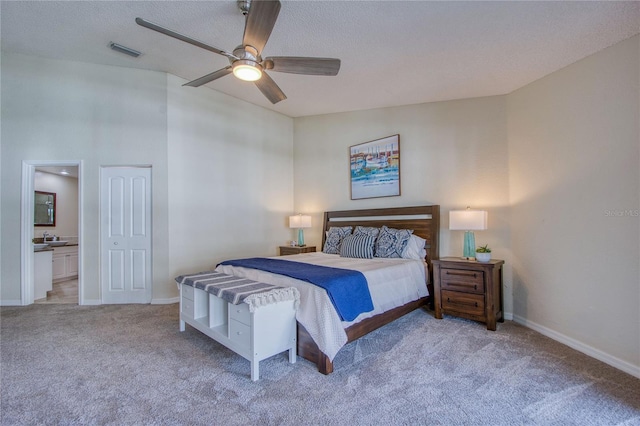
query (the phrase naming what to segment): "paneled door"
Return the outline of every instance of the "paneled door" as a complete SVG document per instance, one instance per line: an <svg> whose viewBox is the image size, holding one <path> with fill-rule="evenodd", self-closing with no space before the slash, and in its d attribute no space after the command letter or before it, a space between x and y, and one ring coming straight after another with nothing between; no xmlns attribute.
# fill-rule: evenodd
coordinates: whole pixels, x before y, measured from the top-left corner
<svg viewBox="0 0 640 426"><path fill-rule="evenodd" d="M101 172L100 232L101 236L101 276L102 302L106 304L131 303L150 303L152 294L151 253L151 167L102 167Z"/></svg>

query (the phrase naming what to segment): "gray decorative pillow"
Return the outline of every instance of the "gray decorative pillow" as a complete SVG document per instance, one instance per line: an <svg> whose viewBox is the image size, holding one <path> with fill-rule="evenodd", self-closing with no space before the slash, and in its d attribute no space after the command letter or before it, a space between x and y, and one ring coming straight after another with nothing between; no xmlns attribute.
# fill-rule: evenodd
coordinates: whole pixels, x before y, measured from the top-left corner
<svg viewBox="0 0 640 426"><path fill-rule="evenodd" d="M413 232L413 230L402 229L400 230L383 226L381 229L375 245L375 256L383 258L400 258Z"/></svg>
<svg viewBox="0 0 640 426"><path fill-rule="evenodd" d="M340 246L340 257L361 258L369 259L373 258L374 242L374 237L362 234L352 234L354 235L349 235L344 238Z"/></svg>
<svg viewBox="0 0 640 426"><path fill-rule="evenodd" d="M352 227L330 227L328 232L323 249L323 252L329 254L340 254L340 245L344 237L351 235Z"/></svg>

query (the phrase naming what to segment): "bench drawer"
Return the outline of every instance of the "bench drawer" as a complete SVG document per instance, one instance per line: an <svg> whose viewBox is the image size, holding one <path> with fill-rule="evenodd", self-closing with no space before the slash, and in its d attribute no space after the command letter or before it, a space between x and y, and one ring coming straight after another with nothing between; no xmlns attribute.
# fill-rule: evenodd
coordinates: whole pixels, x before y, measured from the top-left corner
<svg viewBox="0 0 640 426"><path fill-rule="evenodd" d="M184 285L181 286L182 296L184 298L185 298L189 299L193 301L194 299L194 288L190 286L182 284Z"/></svg>
<svg viewBox="0 0 640 426"><path fill-rule="evenodd" d="M181 301L181 312L185 314L192 318L196 318L194 316L195 309L194 308L194 304L193 300L183 297Z"/></svg>
<svg viewBox="0 0 640 426"><path fill-rule="evenodd" d="M249 305L245 303L241 303L237 305L229 304L229 317L231 320L235 320L248 326L252 325L251 324L251 314L249 310Z"/></svg>
<svg viewBox="0 0 640 426"><path fill-rule="evenodd" d="M229 320L229 339L234 342L238 344L243 348L250 350L251 330L249 326L234 320Z"/></svg>

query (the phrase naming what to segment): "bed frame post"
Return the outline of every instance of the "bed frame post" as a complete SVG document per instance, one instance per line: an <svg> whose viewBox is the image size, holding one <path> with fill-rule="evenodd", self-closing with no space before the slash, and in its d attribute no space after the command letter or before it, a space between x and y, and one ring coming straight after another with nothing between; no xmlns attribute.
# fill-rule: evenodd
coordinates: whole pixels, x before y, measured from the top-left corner
<svg viewBox="0 0 640 426"><path fill-rule="evenodd" d="M297 322L297 340L298 344L297 349L297 354L307 360L317 365L318 371L323 374L327 375L333 372L333 363L329 360L328 356L321 352L317 345L303 325Z"/></svg>

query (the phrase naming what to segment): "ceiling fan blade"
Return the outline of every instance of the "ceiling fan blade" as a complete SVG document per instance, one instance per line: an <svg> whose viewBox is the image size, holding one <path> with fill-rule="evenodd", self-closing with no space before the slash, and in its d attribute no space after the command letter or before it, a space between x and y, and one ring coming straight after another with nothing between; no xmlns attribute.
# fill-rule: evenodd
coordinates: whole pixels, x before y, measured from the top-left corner
<svg viewBox="0 0 640 426"><path fill-rule="evenodd" d="M183 86L198 87L205 84L229 74L233 71L231 66L226 67L218 70L197 79L184 84Z"/></svg>
<svg viewBox="0 0 640 426"><path fill-rule="evenodd" d="M255 48L260 54L269 38L278 16L281 5L279 1L263 0L252 0L246 20L243 41L243 45L249 45Z"/></svg>
<svg viewBox="0 0 640 426"><path fill-rule="evenodd" d="M265 68L273 71L297 74L312 75L333 76L337 75L340 68L341 63L340 59L326 58L302 57L269 57L265 59L263 64Z"/></svg>
<svg viewBox="0 0 640 426"><path fill-rule="evenodd" d="M272 104L275 104L283 100L287 99L286 95L282 91L276 83L264 71L261 78L255 82L256 85L266 98L267 97Z"/></svg>
<svg viewBox="0 0 640 426"><path fill-rule="evenodd" d="M151 22L138 17L135 20L138 25L142 26L182 41L207 50L230 58L237 59L234 55L230 53L209 45L203 42L194 39L184 35Z"/></svg>

